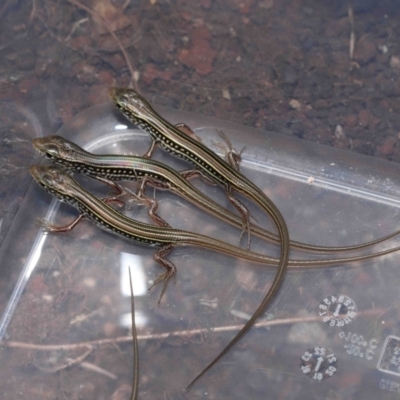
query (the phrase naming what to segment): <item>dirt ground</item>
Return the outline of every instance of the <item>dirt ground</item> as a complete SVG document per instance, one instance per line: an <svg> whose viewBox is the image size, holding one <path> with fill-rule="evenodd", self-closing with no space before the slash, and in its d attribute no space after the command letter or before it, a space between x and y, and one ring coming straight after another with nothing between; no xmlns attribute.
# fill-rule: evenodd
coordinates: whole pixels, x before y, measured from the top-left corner
<svg viewBox="0 0 400 400"><path fill-rule="evenodd" d="M198 2L149 0L143 1L104 0L81 3L76 0L48 1L6 1L0 10L3 22L0 28L2 69L1 74L1 100L17 99L37 111L47 133L52 133L76 113L91 105L108 100L106 90L111 85L128 85L134 78L143 95L155 103L219 118L369 155L399 161L399 119L400 95L399 2L395 0L370 1L354 1L350 9L346 1L323 2L308 0L265 1L245 0L203 0Z"/></svg>
<svg viewBox="0 0 400 400"><path fill-rule="evenodd" d="M152 103L216 118L396 162L400 162L400 42L400 2L396 0L355 0L351 1L289 0L202 0L196 1L142 0L3 0L0 6L0 215L0 245L26 193L30 180L27 169L35 157L30 141L35 136L52 134L86 108L108 101L108 87L133 85ZM48 394L39 391L36 398L70 398L86 398L84 393L71 395L75 376L60 373L57 379L47 374ZM6 349L2 355L14 357L18 371L41 383L44 378L37 370L38 360L26 362L26 351ZM39 306L27 299L18 321L23 325L25 316L57 312L47 304ZM57 299L63 307L76 300L83 309L84 299L71 290L63 293L67 284L54 278L60 291ZM7 278L13 274L9 271L0 282L0 300L4 303L10 294ZM123 364L131 359L121 351L118 355L118 373L130 377ZM4 399L15 398L15 383L11 374L4 395ZM40 277L29 282L34 293L40 293L46 286ZM102 398L99 388L87 387L88 399L94 393ZM60 255L51 253L49 264ZM157 357L158 346L154 344L153 353ZM111 346L101 351L112 353ZM81 372L74 370L77 380ZM29 341L30 331L23 339ZM147 373L153 378L153 370Z"/></svg>

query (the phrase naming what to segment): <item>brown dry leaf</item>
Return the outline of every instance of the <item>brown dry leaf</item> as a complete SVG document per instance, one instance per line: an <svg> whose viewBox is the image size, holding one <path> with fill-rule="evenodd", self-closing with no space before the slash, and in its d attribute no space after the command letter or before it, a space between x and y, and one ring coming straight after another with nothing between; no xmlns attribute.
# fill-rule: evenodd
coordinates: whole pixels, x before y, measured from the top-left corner
<svg viewBox="0 0 400 400"><path fill-rule="evenodd" d="M93 11L101 16L107 23L108 29L114 32L125 28L131 24L130 20L118 9L112 4L110 0L103 0L99 1L94 1L92 7ZM94 16L93 20L97 31L101 34L109 33L107 29L104 25L104 21L101 21L98 17Z"/></svg>
<svg viewBox="0 0 400 400"><path fill-rule="evenodd" d="M209 44L209 40L211 36L207 28L201 27L194 30L191 35L192 45L189 49L183 49L179 52L178 57L181 62L187 66L195 69L198 74L203 76L209 74L212 70L212 63L216 56L216 52L211 48Z"/></svg>
<svg viewBox="0 0 400 400"><path fill-rule="evenodd" d="M167 70L165 71L163 70L159 70L156 66L156 65L150 63L146 65L145 70L142 75L144 83L145 82L148 86L152 83L154 79L159 78L165 81L169 81L171 79L172 73L172 72Z"/></svg>

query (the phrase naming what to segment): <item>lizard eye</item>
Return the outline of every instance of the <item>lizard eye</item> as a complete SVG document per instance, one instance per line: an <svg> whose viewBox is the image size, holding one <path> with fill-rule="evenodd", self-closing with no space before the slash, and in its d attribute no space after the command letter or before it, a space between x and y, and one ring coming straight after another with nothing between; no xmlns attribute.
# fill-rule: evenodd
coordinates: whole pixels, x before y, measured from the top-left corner
<svg viewBox="0 0 400 400"><path fill-rule="evenodd" d="M58 154L58 149L57 147L53 145L49 145L46 150L45 154L46 158L51 159L57 156Z"/></svg>
<svg viewBox="0 0 400 400"><path fill-rule="evenodd" d="M53 180L51 175L47 174L46 174L42 176L42 180L47 187L51 187L53 183Z"/></svg>

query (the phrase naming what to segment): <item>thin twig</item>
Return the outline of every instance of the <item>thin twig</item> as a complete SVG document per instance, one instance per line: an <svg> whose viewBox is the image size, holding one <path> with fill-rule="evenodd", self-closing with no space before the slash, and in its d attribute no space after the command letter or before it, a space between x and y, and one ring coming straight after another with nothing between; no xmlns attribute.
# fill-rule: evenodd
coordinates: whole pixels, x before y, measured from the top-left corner
<svg viewBox="0 0 400 400"><path fill-rule="evenodd" d="M350 24L351 30L350 36L349 51L350 62L354 61L353 60L355 45L356 37L355 39L354 20L354 15L352 6L349 3L348 8L348 16Z"/></svg>
<svg viewBox="0 0 400 400"><path fill-rule="evenodd" d="M66 351L79 349L84 347L93 346L98 347L98 346L130 342L132 341L132 336L122 336L120 337L105 339L101 339L93 341L73 344L46 345L42 345L30 343L13 341L4 341L0 343L0 346L12 348L30 349L39 351L60 350ZM188 338L197 335L202 335L206 329L191 329L157 334L137 335L138 341L147 340L156 340L165 339L169 337L181 337ZM259 322L254 325L254 328L272 327L273 326L312 322L321 322L321 316L311 316L309 317L296 317L264 321ZM238 331L242 328L242 325L231 325L212 328L209 330L214 333ZM357 317L367 317L383 315L386 311L385 309L372 309L357 313Z"/></svg>
<svg viewBox="0 0 400 400"><path fill-rule="evenodd" d="M82 24L88 21L90 19L86 17L87 18L83 18L78 21L77 21L73 24L70 32L66 38L65 39L66 42L70 40L72 36L79 27Z"/></svg>
<svg viewBox="0 0 400 400"><path fill-rule="evenodd" d="M32 21L34 19L36 12L36 0L32 0L32 9L30 14L29 21Z"/></svg>
<svg viewBox="0 0 400 400"><path fill-rule="evenodd" d="M67 358L65 363L64 364L53 367L43 367L35 363L36 367L43 371L53 373L70 367L81 363L94 349L94 347L90 346L88 350L83 354L75 359Z"/></svg>
<svg viewBox="0 0 400 400"><path fill-rule="evenodd" d="M86 369L90 371L98 373L107 377L113 380L115 380L119 378L114 374L92 363L86 362L81 362L80 365L81 368Z"/></svg>
<svg viewBox="0 0 400 400"><path fill-rule="evenodd" d="M59 42L65 46L69 49L75 52L79 52L78 50L74 48L69 45L62 39L55 34L45 22L42 18L43 17L38 17L38 19L45 27L49 34Z"/></svg>

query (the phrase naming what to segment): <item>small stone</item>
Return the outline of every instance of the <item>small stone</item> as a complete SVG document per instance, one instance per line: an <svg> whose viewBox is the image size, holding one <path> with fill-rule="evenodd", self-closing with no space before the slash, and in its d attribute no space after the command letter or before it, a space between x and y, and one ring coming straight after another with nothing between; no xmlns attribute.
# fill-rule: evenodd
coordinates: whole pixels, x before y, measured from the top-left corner
<svg viewBox="0 0 400 400"><path fill-rule="evenodd" d="M394 69L400 69L400 57L396 56L392 56L390 60L390 67Z"/></svg>
<svg viewBox="0 0 400 400"><path fill-rule="evenodd" d="M394 150L394 148L397 142L397 138L396 137L388 136L378 148L378 151L380 155L387 156L393 154Z"/></svg>
<svg viewBox="0 0 400 400"><path fill-rule="evenodd" d="M227 100L231 100L231 96L229 90L230 89L223 89L222 92L222 97Z"/></svg>
<svg viewBox="0 0 400 400"><path fill-rule="evenodd" d="M295 99L293 99L289 101L289 103L290 107L298 111L300 111L302 107L301 103L297 100Z"/></svg>
<svg viewBox="0 0 400 400"><path fill-rule="evenodd" d="M346 137L346 135L342 126L341 125L337 125L335 129L335 130L334 134L337 139L345 139Z"/></svg>
<svg viewBox="0 0 400 400"><path fill-rule="evenodd" d="M378 45L379 50L384 54L386 54L388 51L388 46L384 45L380 45L379 47Z"/></svg>

